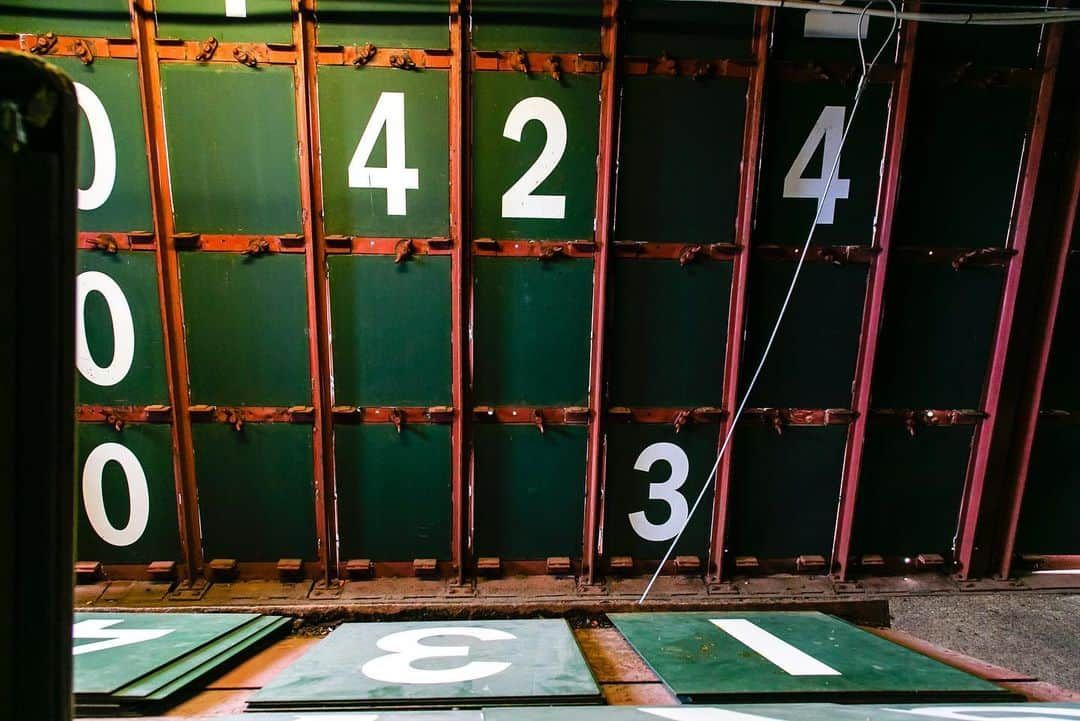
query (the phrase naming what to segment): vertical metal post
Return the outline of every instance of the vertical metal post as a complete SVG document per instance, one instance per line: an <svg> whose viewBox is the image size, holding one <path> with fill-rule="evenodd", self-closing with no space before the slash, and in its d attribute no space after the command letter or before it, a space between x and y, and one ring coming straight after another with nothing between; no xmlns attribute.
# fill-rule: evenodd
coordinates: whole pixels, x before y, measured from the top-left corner
<svg viewBox="0 0 1080 721"><path fill-rule="evenodd" d="M172 429L174 449L173 460L181 545L187 583L192 585L201 574L203 565L191 425L189 411L188 361L185 339L179 270L174 236L175 232L165 132L160 70L157 54L153 0L131 0L131 8L139 61L139 84L145 122L144 126L150 163L150 193L157 234L156 256L166 370L173 415Z"/></svg>
<svg viewBox="0 0 1080 721"><path fill-rule="evenodd" d="M855 420L850 426L846 443L839 502L831 562L834 576L842 582L847 576L854 517L870 406L871 388L882 317L885 290L906 128L915 53L917 23L907 21L900 39L898 72L894 82L885 141L886 145L883 174L878 196L875 246L878 252L872 261L866 291L852 395L852 408L855 412Z"/></svg>
<svg viewBox="0 0 1080 721"><path fill-rule="evenodd" d="M753 44L755 65L749 78L741 165L738 213L736 223L736 242L740 249L733 261L732 283L729 310L724 370L724 405L727 415L720 429L719 448L731 427L732 418L740 399L741 359L744 335L754 208L763 125L764 91L769 48L769 33L772 11L766 8L757 8ZM712 531L707 576L710 582L720 582L723 577L724 549L732 472L732 442L727 449L717 468L712 516Z"/></svg>
<svg viewBox="0 0 1080 721"><path fill-rule="evenodd" d="M451 60L449 105L450 111L450 231L452 244L451 309L451 394L455 411L451 430L452 550L453 581L459 585L465 583L467 521L468 515L466 488L469 476L469 450L466 435L466 420L468 416L468 345L465 325L469 315L469 297L467 276L468 254L466 183L468 175L463 157L468 140L467 125L469 96L467 79L468 55L466 30L467 0L451 2L450 31Z"/></svg>
<svg viewBox="0 0 1080 721"><path fill-rule="evenodd" d="M987 382L984 391L982 409L988 417L976 428L960 512L955 559L958 564L957 576L964 580L971 575L979 513L995 433L1002 425L999 418L1002 384L1024 259L1036 184L1044 143L1057 66L1062 44L1063 26L1059 24L1045 26L1045 38L1041 68L1042 72L1034 105L1032 124L1023 162L1023 171L1015 207L1011 247L1014 253L1007 270Z"/></svg>
<svg viewBox="0 0 1080 721"><path fill-rule="evenodd" d="M595 213L596 223L595 239L597 247L594 270L590 358L588 462L584 525L585 533L580 583L588 585L595 583L599 536L601 490L603 483L604 434L603 429L608 276L614 207L617 102L619 26L619 0L606 0L604 4L604 24L602 30L602 52L606 62L601 78L599 149Z"/></svg>
<svg viewBox="0 0 1080 721"><path fill-rule="evenodd" d="M321 581L328 586L338 575L337 561L335 468L333 447L331 368L332 358L329 313L329 292L322 199L322 181L318 105L316 28L313 16L315 0L293 0L293 34L296 51L296 119L299 142L301 195L304 234L307 242L305 264L309 335L309 360L312 377L312 393L315 426L313 430L315 507L319 562L322 566Z"/></svg>
<svg viewBox="0 0 1080 721"><path fill-rule="evenodd" d="M1072 156L1072 179L1063 199L1063 220L1056 255L1051 261L1049 287L1045 290L1047 301L1046 312L1037 318L1041 326L1037 329L1039 346L1033 376L1029 381L1030 393L1021 413L1017 435L1020 439L1020 448L1015 461L1014 481L1009 499L1006 526L998 572L1001 578L1009 578L1016 538L1042 400L1043 390L1054 337L1062 290L1071 249L1070 242L1076 226L1077 216L1080 211L1080 142L1074 140Z"/></svg>

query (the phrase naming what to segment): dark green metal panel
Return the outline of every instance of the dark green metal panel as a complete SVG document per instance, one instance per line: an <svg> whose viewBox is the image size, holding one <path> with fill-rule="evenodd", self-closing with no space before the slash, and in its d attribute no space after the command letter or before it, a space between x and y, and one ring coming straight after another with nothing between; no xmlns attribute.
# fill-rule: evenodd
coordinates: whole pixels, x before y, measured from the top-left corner
<svg viewBox="0 0 1080 721"><path fill-rule="evenodd" d="M619 177L615 233L618 240L687 243L734 242L747 85L744 79L717 78L701 81L653 76L628 77L624 84L620 136Z"/></svg>
<svg viewBox="0 0 1080 721"><path fill-rule="evenodd" d="M293 68L281 66L252 68L217 64L210 66L165 63L161 69L170 172L176 229L181 232L280 234L302 233Z"/></svg>
<svg viewBox="0 0 1080 721"><path fill-rule="evenodd" d="M350 66L322 66L318 69L323 171L323 198L327 233L384 237L408 236L413 237L447 236L449 232L449 149L448 122L442 122L448 115L448 72L435 70L404 72L390 68L365 68L361 72ZM357 167L387 168L387 138L401 129L392 118L387 124L373 123L375 109L385 109L396 105L404 105L404 167L416 170L417 189L394 189L355 187L349 169L362 137L374 127L378 138L365 165L362 157L357 158ZM405 200L394 203L394 195L405 194Z"/></svg>
<svg viewBox="0 0 1080 721"><path fill-rule="evenodd" d="M179 560L179 542L175 484L173 474L171 429L168 425L146 424L127 424L120 433L107 424L81 423L78 427L78 468L81 499L77 529L77 558L85 560L95 560L105 563L147 563L158 560ZM123 451L104 444L118 444L130 451L142 473L127 474L118 457ZM144 530L135 538L121 538L115 531L131 530L131 536L141 526ZM97 474L102 459L106 459L103 471ZM94 528L103 528L104 537ZM95 459L86 464L92 453ZM130 455L123 462L130 462Z"/></svg>
<svg viewBox="0 0 1080 721"><path fill-rule="evenodd" d="M824 263L806 263L803 268L788 310L750 401L750 407L845 408L850 406L867 271L864 265L836 266ZM759 362L794 273L795 262L763 262L752 264L746 345L743 364L743 383L748 382Z"/></svg>
<svg viewBox="0 0 1080 721"><path fill-rule="evenodd" d="M417 255L398 265L389 256L333 256L329 258L334 360L335 398L338 403L363 406L426 406L451 404L450 383L450 258L446 256Z"/></svg>
<svg viewBox="0 0 1080 721"><path fill-rule="evenodd" d="M1080 366L1080 335L1075 331L1080 325L1080 256L1074 252L1067 263L1055 326L1054 335L1041 401L1041 409L1080 411L1080 376L1076 371Z"/></svg>
<svg viewBox="0 0 1080 721"><path fill-rule="evenodd" d="M736 434L733 452L734 476L729 504L730 529L725 547L731 556L754 556L767 559L790 559L807 553L830 557L834 535L845 445L848 431L847 426L805 427L785 427L781 436L769 425L746 420Z"/></svg>
<svg viewBox="0 0 1080 721"><path fill-rule="evenodd" d="M450 466L450 435L448 425L406 424L399 434L391 424L339 424L335 426L337 509L341 558L366 558L383 561L410 561L417 558L450 558L451 510Z"/></svg>
<svg viewBox="0 0 1080 721"><path fill-rule="evenodd" d="M1010 691L887 641L836 618L813 612L730 612L609 614L617 628L680 700L707 703L722 700L792 700L815 699L902 701L956 698L1009 698ZM779 641L783 648L760 651L756 639Z"/></svg>
<svg viewBox="0 0 1080 721"><path fill-rule="evenodd" d="M914 557L921 553L935 553L950 557L958 522L959 510L970 452L973 428L969 426L919 428L912 438L903 424L895 422L872 423L868 426L852 543L853 553Z"/></svg>
<svg viewBox="0 0 1080 721"><path fill-rule="evenodd" d="M727 307L729 302L732 268L729 262L701 262L681 267L677 261L621 259L614 260L612 280L610 394L612 405L645 407L720 406L723 401L723 375L727 328Z"/></svg>
<svg viewBox="0 0 1080 721"><path fill-rule="evenodd" d="M625 7L624 53L629 56L658 57L666 52L677 58L717 59L722 58L745 58L752 55L751 42L753 27L754 9L750 7L737 7L714 2L672 2L668 0L629 0Z"/></svg>
<svg viewBox="0 0 1080 721"><path fill-rule="evenodd" d="M341 626L252 697L249 708L310 709L336 708L454 706L587 702L601 700L599 691L565 619L476 620L462 621L350 623Z"/></svg>
<svg viewBox="0 0 1080 721"><path fill-rule="evenodd" d="M858 15L842 15L824 12L808 12L800 10L787 10L774 14L773 54L777 59L817 63L828 62L850 63L857 66L860 61L854 31L859 25ZM893 24L890 18L867 18L862 23L868 33L863 40L864 51L868 62L876 53L888 37ZM842 37L821 37L820 33L826 24L834 23L843 18ZM896 40L900 30L898 25L897 32L890 38L888 48L882 52L880 62L888 62L894 55ZM854 93L854 82L849 90L849 97ZM887 4L872 9L888 9ZM920 55L922 50L920 37Z"/></svg>
<svg viewBox="0 0 1080 721"><path fill-rule="evenodd" d="M74 668L74 691L78 694L106 694L111 693L216 639L255 620L257 614L218 613L168 614L128 613L75 613ZM96 645L115 637L131 641L123 644L98 649Z"/></svg>
<svg viewBox="0 0 1080 721"><path fill-rule="evenodd" d="M156 15L158 26L158 36L164 38L182 38L188 40L203 40L211 36L222 42L263 42L293 44L291 0L156 0Z"/></svg>
<svg viewBox="0 0 1080 721"><path fill-rule="evenodd" d="M401 0L391 3L381 0L317 0L318 43L347 46L369 43L381 48L409 48L440 49L449 48L448 16L449 8L447 0Z"/></svg>
<svg viewBox="0 0 1080 721"><path fill-rule="evenodd" d="M921 26L918 38L918 62L938 67L943 65L972 62L976 67L1010 66L1029 67L1037 62L1042 26L1003 27L947 26L926 22L924 33ZM985 12L990 9L978 4L968 4L954 1L941 8L941 12ZM1023 5L1037 11L1045 6L1042 0L1020 0L1012 4L1014 11L1021 11Z"/></svg>
<svg viewBox="0 0 1080 721"><path fill-rule="evenodd" d="M89 67L75 58L50 57L49 62L58 66L76 82L86 87L90 93L80 87L81 109L79 127L79 186L82 191L79 198L79 229L83 231L106 231L153 230L146 147L138 82L137 64L133 61L98 58ZM91 106L96 119L98 102L104 109L108 124L101 124L101 142L96 143L88 119L87 104ZM95 180L99 181L104 192L100 196L94 185ZM110 166L116 170L108 184Z"/></svg>
<svg viewBox="0 0 1080 721"><path fill-rule="evenodd" d="M594 231L599 114L599 77L566 73L559 82L541 73L478 72L473 75L474 103L473 128L473 203L474 237L542 239L592 239ZM531 192L531 198L552 196L565 198L563 207L548 210L550 217L532 217L539 214L531 209L514 209L509 217L504 217L504 196L519 197L531 189L532 183L519 185L526 173L535 166L542 182ZM509 119L523 121L519 143L503 133L514 134ZM551 168L540 155L548 147L556 164ZM565 151L558 155L559 141L565 131ZM522 103L531 97L544 99Z"/></svg>
<svg viewBox="0 0 1080 721"><path fill-rule="evenodd" d="M598 52L600 48L600 32L602 4L599 0L473 0L471 19L473 47L482 50L510 50L522 48L528 51L557 52Z"/></svg>
<svg viewBox="0 0 1080 721"><path fill-rule="evenodd" d="M1031 108L1032 89L1002 85L978 88L962 85L942 86L936 78L916 75L913 87L898 204L894 243L938 247L986 247L1005 245L1013 212L1012 205Z"/></svg>
<svg viewBox="0 0 1080 721"><path fill-rule="evenodd" d="M657 721L664 718L673 721L725 721L731 719L746 721L909 721L913 718L924 719L954 719L959 713L970 719L984 719L988 721L1013 714L1021 718L1033 715L1065 721L1080 713L1078 704L1040 704L1036 703L1006 704L996 702L981 704L967 703L958 708L955 704L946 706L890 704L886 706L873 706L857 704L789 703L757 704L734 704L726 706L605 706L568 709L563 717L575 721ZM521 709L500 708L484 710L484 721L549 721L552 712L542 709ZM409 714L380 716L380 721L458 721L447 714L447 718L428 716L417 718ZM246 716L224 718L219 721L302 721L291 717L256 717Z"/></svg>
<svg viewBox="0 0 1080 721"><path fill-rule="evenodd" d="M96 373L91 374L99 380L91 381L83 372L79 374L78 397L83 404L132 405L169 404L169 397L165 375L162 329L157 282L156 258L149 252L120 252L110 255L95 251L82 250L77 253L80 286L96 289L87 293L84 305L83 320L88 348L94 365L99 369L108 369L124 360L117 358L116 326L122 334L121 346L134 339L130 368L120 381L111 385L111 378L102 379ZM127 335L126 326L122 319L117 325L105 296L98 289L107 281L96 274L104 274L120 288L131 319L131 334ZM124 310L117 308L118 317L123 317ZM85 362L76 360L81 369Z"/></svg>
<svg viewBox="0 0 1080 721"><path fill-rule="evenodd" d="M4 0L0 7L0 32L11 33L38 33L53 32L57 34L90 37L131 37L131 22L128 0ZM49 57L50 63L57 58Z"/></svg>
<svg viewBox="0 0 1080 721"><path fill-rule="evenodd" d="M536 259L480 257L475 259L474 332L474 395L476 404L505 405L521 404L557 406L585 405L587 393L593 263L582 259L542 261Z"/></svg>
<svg viewBox="0 0 1080 721"><path fill-rule="evenodd" d="M767 101L761 184L756 215L755 244L802 245L817 212L817 198L821 196L846 124L850 118L853 90L840 81L818 82L775 81L771 84ZM829 203L824 203L814 238L816 244L871 244L884 147L889 85L873 84L866 88L841 157L838 173L829 190ZM802 167L801 158L809 161Z"/></svg>
<svg viewBox="0 0 1080 721"><path fill-rule="evenodd" d="M978 408L993 340L1004 273L1002 268L966 268L956 272L948 265L916 265L896 264L889 272L880 345L877 355L872 404L877 408Z"/></svg>
<svg viewBox="0 0 1080 721"><path fill-rule="evenodd" d="M719 428L717 424L687 424L677 434L672 424L612 424L607 425L604 502L603 550L606 557L625 555L643 559L660 559L686 519L687 512L706 481L716 457ZM676 555L690 554L704 557L708 552L712 495L709 491L676 547Z"/></svg>
<svg viewBox="0 0 1080 721"><path fill-rule="evenodd" d="M543 434L533 425L478 424L474 430L475 470L475 550L478 557L492 556L514 560L531 560L559 556L577 557L581 556L586 452L586 428L574 426L548 426Z"/></svg>
<svg viewBox="0 0 1080 721"><path fill-rule="evenodd" d="M1039 423L1025 490L1016 544L1016 552L1024 554L1056 554L1071 555L1080 554L1080 525L1075 522L1076 509L1080 507L1080 467L1075 460L1075 452L1080 443L1080 426L1043 420Z"/></svg>
<svg viewBox="0 0 1080 721"><path fill-rule="evenodd" d="M193 426L193 433L204 551L207 558L232 558L245 561L276 561L282 558L298 558L313 560L316 556L316 534L314 524L314 506L312 428L306 425L247 423L239 433L230 425L215 423L198 423Z"/></svg>
<svg viewBox="0 0 1080 721"><path fill-rule="evenodd" d="M191 400L196 403L283 406L311 404L311 394L308 351L306 299L303 256L295 254L254 258L231 253L189 252L180 255L185 324L189 356Z"/></svg>

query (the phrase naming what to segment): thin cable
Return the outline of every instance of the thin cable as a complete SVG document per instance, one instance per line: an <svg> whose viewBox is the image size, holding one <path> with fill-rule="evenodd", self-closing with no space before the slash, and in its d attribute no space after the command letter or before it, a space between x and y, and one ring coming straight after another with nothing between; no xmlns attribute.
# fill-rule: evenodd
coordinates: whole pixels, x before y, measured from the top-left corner
<svg viewBox="0 0 1080 721"><path fill-rule="evenodd" d="M960 12L946 13L936 13L897 11L895 14L885 10L870 10L865 12L865 16L892 18L901 20L958 25L1009 26L1036 25L1080 21L1080 11L1062 8L1044 8L1025 12L987 13ZM836 5L811 0L702 0L720 4L745 5L762 7L785 8L849 14L864 14L856 6ZM673 0L679 2L686 2L691 0Z"/></svg>
<svg viewBox="0 0 1080 721"><path fill-rule="evenodd" d="M710 487L714 483L720 461L726 451L752 392L769 356L796 287L824 205L833 181L838 172L840 158L854 120L863 92L867 86L869 73L889 44L898 27L899 17L894 0L882 0L889 4L893 11L893 23L890 32L869 64L866 63L861 36L857 37L861 69L862 73L853 100L851 112L841 138L838 150L824 188L818 200L815 216L803 246L790 284L759 362L743 395L719 450L714 464L706 481L691 507L687 516L638 601L639 605L643 604ZM861 26L869 7L880 0L870 0L863 8L858 21Z"/></svg>

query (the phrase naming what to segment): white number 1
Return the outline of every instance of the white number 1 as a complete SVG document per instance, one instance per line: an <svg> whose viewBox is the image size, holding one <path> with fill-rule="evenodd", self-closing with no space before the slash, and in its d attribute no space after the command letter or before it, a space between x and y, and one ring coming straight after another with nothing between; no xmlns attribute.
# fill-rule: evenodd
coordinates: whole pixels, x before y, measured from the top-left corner
<svg viewBox="0 0 1080 721"><path fill-rule="evenodd" d="M406 216L406 191L419 189L419 169L405 167L405 94L401 92L382 92L348 166L348 186L354 188L381 188L387 190L387 215ZM368 162L384 126L386 130L386 167L380 168L369 167Z"/></svg>
<svg viewBox="0 0 1080 721"><path fill-rule="evenodd" d="M246 0L225 0L225 11L226 17L245 18L247 17L247 4Z"/></svg>
<svg viewBox="0 0 1080 721"><path fill-rule="evenodd" d="M817 224L833 224L836 199L845 199L849 198L850 180L837 177L839 173L838 166L827 194L823 196L828 181L826 175L833 166L840 154L846 109L842 106L825 106L784 179L783 198L807 198L819 201ZM803 177L808 165L823 140L824 148L821 176L817 178Z"/></svg>

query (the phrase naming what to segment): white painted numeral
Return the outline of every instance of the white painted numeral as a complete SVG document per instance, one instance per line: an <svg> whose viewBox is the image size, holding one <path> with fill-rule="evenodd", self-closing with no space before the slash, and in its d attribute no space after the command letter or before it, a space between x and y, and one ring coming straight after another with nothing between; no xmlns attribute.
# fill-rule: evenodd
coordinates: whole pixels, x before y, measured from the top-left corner
<svg viewBox="0 0 1080 721"><path fill-rule="evenodd" d="M463 636L483 641L515 640L516 636L500 630L481 627L438 627L405 631L391 634L380 639L376 645L389 654L366 662L360 670L364 675L374 680L392 684L449 684L475 680L498 674L511 666L511 662L470 662L456 668L440 669L427 669L415 668L412 663L419 660L434 658L467 657L469 653L469 646L426 646L419 642L425 639L442 636Z"/></svg>
<svg viewBox="0 0 1080 721"><path fill-rule="evenodd" d="M225 11L226 17L243 18L247 18L247 4L246 0L226 0L225 5Z"/></svg>
<svg viewBox="0 0 1080 721"><path fill-rule="evenodd" d="M91 527L100 538L111 545L119 547L130 546L139 540L145 531L149 520L149 493L146 475L138 459L131 450L121 444L111 442L98 445L87 457L82 471L82 492L84 507ZM106 513L103 494L103 471L108 462L117 462L124 472L129 496L129 518L123 529L113 526Z"/></svg>
<svg viewBox="0 0 1080 721"><path fill-rule="evenodd" d="M778 719L726 709L712 708L700 708L678 707L667 708L645 707L639 707L637 711L673 721L779 721Z"/></svg>
<svg viewBox="0 0 1080 721"><path fill-rule="evenodd" d="M807 198L818 200L817 224L833 224L836 199L848 199L851 180L838 178L839 167L823 199L828 180L826 175L836 162L841 149L846 109L842 106L825 106L784 179L783 198ZM823 141L824 145L821 178L806 178L804 174L817 148Z"/></svg>
<svg viewBox="0 0 1080 721"><path fill-rule="evenodd" d="M93 210L103 206L110 196L115 184L117 165L115 141L112 126L105 108L99 97L89 87L75 81L75 86L77 101L88 122L92 144L94 169L90 186L86 189L79 188L77 192L77 205L79 210Z"/></svg>
<svg viewBox="0 0 1080 721"><path fill-rule="evenodd" d="M1070 707L1055 707L1042 704L1032 704L1028 706L994 704L993 707L975 705L971 706L930 706L922 708L886 708L882 710L926 718L939 719L947 719L955 721L1062 721L1066 719L1080 719L1080 708Z"/></svg>
<svg viewBox="0 0 1080 721"><path fill-rule="evenodd" d="M842 674L746 619L712 619L711 623L727 633L743 644L792 676L837 676Z"/></svg>
<svg viewBox="0 0 1080 721"><path fill-rule="evenodd" d="M73 647L73 655L80 655L117 647L139 643L163 637L173 632L173 629L111 629L110 627L121 622L120 619L92 619L73 624L73 639L103 639L94 643L82 644Z"/></svg>
<svg viewBox="0 0 1080 721"><path fill-rule="evenodd" d="M634 465L635 470L648 472L657 461L665 461L670 467L671 473L668 479L661 483L651 483L649 487L649 499L667 502L669 509L669 517L663 524L655 524L649 521L644 511L639 511L629 514L629 521L634 531L642 538L648 541L666 541L675 537L688 519L689 510L686 498L678 491L686 481L689 474L689 460L685 452L677 445L665 442L659 442L646 447L638 457Z"/></svg>
<svg viewBox="0 0 1080 721"><path fill-rule="evenodd" d="M129 304L120 286L109 275L96 271L86 271L78 275L76 293L76 365L81 374L90 382L103 387L115 386L125 378L134 362L135 340L133 321ZM97 365L90 352L85 327L85 301L91 292L99 292L106 301L112 323L114 346L113 357L108 365L104 367Z"/></svg>
<svg viewBox="0 0 1080 721"><path fill-rule="evenodd" d="M515 218L564 219L566 195L536 195L532 194L556 168L566 149L568 137L565 119L559 107L551 100L541 97L531 97L522 100L513 107L504 124L503 136L520 143L523 129L531 120L539 120L546 130L545 146L533 165L502 195L502 218Z"/></svg>
<svg viewBox="0 0 1080 721"><path fill-rule="evenodd" d="M381 188L387 190L387 215L406 216L406 191L420 189L418 169L405 167L406 160L405 151L405 94L401 92L382 92L348 166L348 186L354 188ZM367 165L377 141L385 126L386 132L386 168L374 168Z"/></svg>

